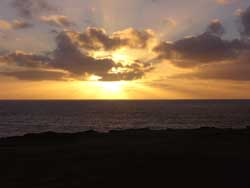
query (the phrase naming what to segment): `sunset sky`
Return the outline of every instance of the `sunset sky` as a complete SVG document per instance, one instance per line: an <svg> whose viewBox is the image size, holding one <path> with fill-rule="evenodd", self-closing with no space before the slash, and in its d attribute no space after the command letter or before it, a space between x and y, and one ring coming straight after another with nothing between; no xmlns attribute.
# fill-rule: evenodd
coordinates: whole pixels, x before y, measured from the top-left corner
<svg viewBox="0 0 250 188"><path fill-rule="evenodd" d="M0 0L0 99L224 99L242 99L250 98L250 6L249 0L153 0L30 0Z"/></svg>

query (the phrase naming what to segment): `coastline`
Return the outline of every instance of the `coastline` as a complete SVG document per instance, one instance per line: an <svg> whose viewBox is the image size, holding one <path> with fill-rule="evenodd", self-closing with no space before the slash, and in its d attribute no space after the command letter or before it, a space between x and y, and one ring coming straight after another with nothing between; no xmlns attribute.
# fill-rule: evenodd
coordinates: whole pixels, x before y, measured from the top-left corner
<svg viewBox="0 0 250 188"><path fill-rule="evenodd" d="M0 138L0 164L1 168L0 175L1 185L6 188L23 186L26 187L68 187L99 186L108 185L112 187L147 186L147 185L156 186L163 185L171 187L181 187L185 186L202 187L249 187L250 183L249 177L250 161L250 131L249 127L245 129L228 129L204 128L188 130L175 130L171 129L163 130L152 130L146 129L115 131L111 131L108 133L102 133L91 131L70 134L66 133L55 133L51 132L36 134L28 134L23 136L4 138Z"/></svg>
<svg viewBox="0 0 250 188"><path fill-rule="evenodd" d="M0 144L2 142L1 141L16 140L21 140L24 138L38 137L40 138L49 136L53 136L54 140L57 137L63 137L68 138L66 137L83 136L89 136L93 135L106 136L111 136L115 134L120 134L124 135L129 134L141 135L146 134L156 134L154 135L160 134L181 133L191 134L192 133L219 133L240 132L246 132L250 131L250 126L246 126L248 127L230 128L221 128L211 127L189 128L185 128L187 129L179 128L141 128L135 129L115 129L107 131L108 132L94 130L90 130L75 132L62 132L48 131L40 132L28 133L21 135L8 136L0 137Z"/></svg>

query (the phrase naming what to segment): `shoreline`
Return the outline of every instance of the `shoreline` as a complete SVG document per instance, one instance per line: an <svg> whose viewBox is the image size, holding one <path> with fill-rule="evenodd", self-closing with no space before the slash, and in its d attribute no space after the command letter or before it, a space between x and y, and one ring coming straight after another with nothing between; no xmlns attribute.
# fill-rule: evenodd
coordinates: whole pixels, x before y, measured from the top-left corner
<svg viewBox="0 0 250 188"><path fill-rule="evenodd" d="M105 132L94 130L90 130L75 132L61 132L49 131L33 133L27 133L22 135L10 136L0 137L0 142L4 140L15 139L19 139L27 137L34 137L39 136L39 137L51 135L49 136L58 136L62 137L63 136L68 137L81 136L79 135L85 136L89 134L91 135L95 134L96 135L106 135L104 136L112 135L115 133L119 134L134 133L141 133L139 134L148 133L155 133L153 134L162 133L166 133L164 134L171 133L187 133L198 132L203 133L208 132L213 133L211 132L217 133L215 132L223 133L232 131L233 132L239 131L250 132L250 126L246 126L244 129L244 127L236 128L225 128L207 127L193 128L187 129L179 128L160 128L156 129L152 128L148 128L128 129L116 129Z"/></svg>

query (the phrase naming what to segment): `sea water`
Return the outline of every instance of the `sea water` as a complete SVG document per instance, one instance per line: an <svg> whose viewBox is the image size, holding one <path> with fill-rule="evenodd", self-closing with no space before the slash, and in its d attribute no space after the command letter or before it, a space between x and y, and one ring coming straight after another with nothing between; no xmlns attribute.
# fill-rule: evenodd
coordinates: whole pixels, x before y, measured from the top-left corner
<svg viewBox="0 0 250 188"><path fill-rule="evenodd" d="M168 101L164 100L150 101L128 101L123 101L0 101L0 137L5 137L21 135L29 133L37 133L50 131L57 132L65 132L70 133L90 130L94 130L102 132L107 132L111 130L136 129L144 128L157 129L190 129L202 127L231 128L244 128L250 125L250 100L188 100Z"/></svg>

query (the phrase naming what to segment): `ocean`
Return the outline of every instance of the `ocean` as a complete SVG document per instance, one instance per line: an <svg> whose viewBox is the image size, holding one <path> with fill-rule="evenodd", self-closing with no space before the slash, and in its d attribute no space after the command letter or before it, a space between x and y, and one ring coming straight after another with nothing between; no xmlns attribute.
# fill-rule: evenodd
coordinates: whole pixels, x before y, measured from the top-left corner
<svg viewBox="0 0 250 188"><path fill-rule="evenodd" d="M250 100L178 100L168 101L164 100L150 101L134 101L129 101L0 101L0 137L20 136L29 133L37 133L50 131L57 132L64 132L71 133L92 130L103 132L107 132L111 130L136 129L144 128L157 129L190 129L203 127L232 128L238 129L250 126Z"/></svg>

